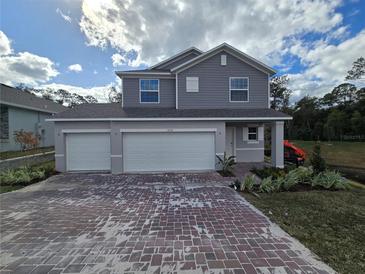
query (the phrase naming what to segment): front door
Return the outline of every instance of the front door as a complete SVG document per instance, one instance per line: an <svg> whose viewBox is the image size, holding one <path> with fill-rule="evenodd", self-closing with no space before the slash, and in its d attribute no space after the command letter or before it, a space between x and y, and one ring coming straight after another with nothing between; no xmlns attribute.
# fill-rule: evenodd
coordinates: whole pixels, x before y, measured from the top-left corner
<svg viewBox="0 0 365 274"><path fill-rule="evenodd" d="M226 127L226 131L225 146L225 151L228 157L230 156L234 156L234 127Z"/></svg>

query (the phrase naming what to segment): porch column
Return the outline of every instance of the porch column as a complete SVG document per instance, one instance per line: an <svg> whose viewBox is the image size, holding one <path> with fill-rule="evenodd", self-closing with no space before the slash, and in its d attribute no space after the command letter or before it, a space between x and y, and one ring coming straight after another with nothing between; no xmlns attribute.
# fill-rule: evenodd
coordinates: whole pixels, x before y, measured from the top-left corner
<svg viewBox="0 0 365 274"><path fill-rule="evenodd" d="M282 121L277 121L272 123L271 130L271 150L272 166L274 167L283 168L284 166L284 146L283 142L284 136L284 122Z"/></svg>

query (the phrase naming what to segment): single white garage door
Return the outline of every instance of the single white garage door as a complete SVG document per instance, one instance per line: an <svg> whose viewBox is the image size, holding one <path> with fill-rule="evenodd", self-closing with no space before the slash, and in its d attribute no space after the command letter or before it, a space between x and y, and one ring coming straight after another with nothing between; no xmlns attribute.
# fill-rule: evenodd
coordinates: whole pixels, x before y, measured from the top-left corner
<svg viewBox="0 0 365 274"><path fill-rule="evenodd" d="M95 170L102 171L111 169L110 142L110 133L74 133L66 135L66 147L67 171L89 171Z"/></svg>
<svg viewBox="0 0 365 274"><path fill-rule="evenodd" d="M162 133L127 133L123 134L123 158L124 172L155 171L172 171L195 170L211 170L215 169L215 148L214 133L206 132L180 132Z"/></svg>

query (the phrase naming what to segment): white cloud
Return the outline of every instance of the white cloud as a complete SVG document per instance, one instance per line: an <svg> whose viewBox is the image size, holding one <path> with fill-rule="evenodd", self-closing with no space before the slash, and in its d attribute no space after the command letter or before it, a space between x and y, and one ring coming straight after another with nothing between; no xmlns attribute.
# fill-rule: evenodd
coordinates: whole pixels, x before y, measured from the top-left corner
<svg viewBox="0 0 365 274"><path fill-rule="evenodd" d="M68 70L71 71L75 72L77 73L82 71L83 70L81 65L79 64L73 64L69 66L68 65Z"/></svg>
<svg viewBox="0 0 365 274"><path fill-rule="evenodd" d="M125 59L121 54L117 53L115 54L114 54L111 56L113 67L116 67L121 65L125 63Z"/></svg>
<svg viewBox="0 0 365 274"><path fill-rule="evenodd" d="M132 0L128 1L116 0L84 0L82 6L82 17L80 23L81 30L86 36L88 45L104 48L110 46L122 52L137 51L137 58L131 60L132 65L137 66L144 62L152 64L177 52L194 45L205 50L223 42L227 42L240 49L271 64L281 62L282 54L287 50L285 41L288 37L300 35L310 32L325 33L342 23L342 15L336 12L336 8L341 4L341 0L307 0L294 2L286 0L273 1L257 0L235 1L187 1L169 0L157 2L153 0L143 1Z"/></svg>
<svg viewBox="0 0 365 274"><path fill-rule="evenodd" d="M319 96L331 91L333 87L343 82L348 70L352 67L352 63L361 56L364 56L365 42L365 29L355 36L344 41L337 45L332 45L325 42L317 42L314 47L309 45L297 44L292 47L291 51L299 57L303 63L307 65L307 69L302 73L289 75L290 79L290 86L293 90L296 97L298 98L306 95ZM359 81L354 83L364 86L365 83Z"/></svg>
<svg viewBox="0 0 365 274"><path fill-rule="evenodd" d="M56 9L56 13L60 15L63 19L69 23L73 22L72 21L71 17L65 14L58 8Z"/></svg>
<svg viewBox="0 0 365 274"><path fill-rule="evenodd" d="M11 47L11 42L5 34L0 30L0 56L7 55L11 54L13 51Z"/></svg>
<svg viewBox="0 0 365 274"><path fill-rule="evenodd" d="M43 83L48 81L59 74L57 70L55 69L54 64L50 59L29 53L30 52L21 52L14 55L9 55L0 57L0 82L11 85L22 83L29 85L34 85L38 83Z"/></svg>

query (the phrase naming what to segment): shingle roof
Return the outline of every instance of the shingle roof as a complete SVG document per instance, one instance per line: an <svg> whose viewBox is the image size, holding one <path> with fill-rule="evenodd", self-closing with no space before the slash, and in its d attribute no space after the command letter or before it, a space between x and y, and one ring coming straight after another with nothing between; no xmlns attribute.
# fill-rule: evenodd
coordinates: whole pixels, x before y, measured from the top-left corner
<svg viewBox="0 0 365 274"><path fill-rule="evenodd" d="M135 118L224 118L228 117L233 118L258 118L279 118L276 120L283 120L290 119L290 116L281 112L270 109L185 109L163 108L122 108L119 103L114 103L102 104L84 104L55 115L53 119L104 119Z"/></svg>
<svg viewBox="0 0 365 274"><path fill-rule="evenodd" d="M16 107L30 109L45 112L51 113L55 113L62 112L68 108L63 106L62 105L46 99L40 98L34 95L6 85L0 83L0 103L2 104L16 106Z"/></svg>

